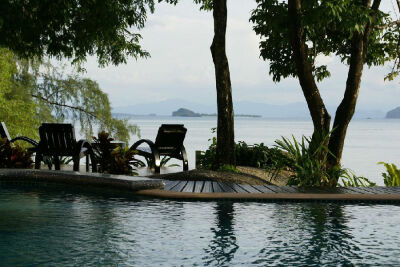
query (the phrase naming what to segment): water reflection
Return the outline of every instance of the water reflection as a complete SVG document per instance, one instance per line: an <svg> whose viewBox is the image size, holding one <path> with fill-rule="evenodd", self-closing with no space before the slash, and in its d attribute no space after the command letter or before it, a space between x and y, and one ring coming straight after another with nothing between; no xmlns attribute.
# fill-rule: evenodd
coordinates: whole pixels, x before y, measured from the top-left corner
<svg viewBox="0 0 400 267"><path fill-rule="evenodd" d="M237 244L237 240L233 229L234 223L234 208L232 202L217 202L215 207L216 221L215 226L210 229L214 236L210 241L210 243L208 247L204 249L206 255L203 259L206 266L213 265L224 266L229 265L239 247Z"/></svg>
<svg viewBox="0 0 400 267"><path fill-rule="evenodd" d="M319 204L310 204L306 206L300 206L301 222L305 227L305 234L308 238L306 244L309 248L304 251L304 260L309 263L338 264L350 265L352 264L349 258L356 259L358 248L351 243L353 238L347 225L347 221L343 211L343 206L335 204L327 204L323 205Z"/></svg>
<svg viewBox="0 0 400 267"><path fill-rule="evenodd" d="M344 206L336 204L306 203L299 203L297 204L285 204L277 205L273 217L275 221L271 227L276 231L265 233L266 239L264 243L264 247L260 249L257 256L258 260L254 261L253 264L285 264L292 263L308 265L334 264L335 265L352 265L355 260L359 259L359 248L353 240L352 231L348 226L348 216L345 215Z"/></svg>

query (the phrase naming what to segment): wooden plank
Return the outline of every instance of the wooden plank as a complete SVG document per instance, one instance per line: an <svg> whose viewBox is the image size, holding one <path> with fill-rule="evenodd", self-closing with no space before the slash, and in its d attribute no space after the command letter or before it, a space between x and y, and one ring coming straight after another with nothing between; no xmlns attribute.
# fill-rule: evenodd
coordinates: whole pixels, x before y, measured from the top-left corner
<svg viewBox="0 0 400 267"><path fill-rule="evenodd" d="M258 190L263 193L275 193L275 191L273 191L267 187L262 185L253 185L253 187L254 187Z"/></svg>
<svg viewBox="0 0 400 267"><path fill-rule="evenodd" d="M215 193L219 193L224 192L222 188L221 188L217 182L213 181L212 184L213 192Z"/></svg>
<svg viewBox="0 0 400 267"><path fill-rule="evenodd" d="M188 192L192 193L194 189L195 183L195 181L188 181L186 185L181 191L182 192Z"/></svg>
<svg viewBox="0 0 400 267"><path fill-rule="evenodd" d="M358 190L357 192L353 190L348 188L349 187L338 187L334 189L336 190L335 191L339 194L359 194Z"/></svg>
<svg viewBox="0 0 400 267"><path fill-rule="evenodd" d="M332 194L332 188L320 187L298 187L297 190L298 193L313 194Z"/></svg>
<svg viewBox="0 0 400 267"><path fill-rule="evenodd" d="M287 191L283 190L280 186L270 185L265 186L272 191L276 193L287 193Z"/></svg>
<svg viewBox="0 0 400 267"><path fill-rule="evenodd" d="M212 189L212 185L211 183L213 182L209 181L205 181L204 184L202 191L202 193L213 193Z"/></svg>
<svg viewBox="0 0 400 267"><path fill-rule="evenodd" d="M298 188L293 186L280 186L281 189L289 193L298 193Z"/></svg>
<svg viewBox="0 0 400 267"><path fill-rule="evenodd" d="M254 193L255 194L262 193L250 185L238 184L238 186L242 187L242 188L250 193Z"/></svg>
<svg viewBox="0 0 400 267"><path fill-rule="evenodd" d="M355 187L346 187L347 189L352 190L359 194L376 194L376 192L372 192L369 190L365 190L365 188Z"/></svg>
<svg viewBox="0 0 400 267"><path fill-rule="evenodd" d="M197 181L196 180L195 185L193 192L197 193L201 193L202 192L203 184L204 186L204 181Z"/></svg>
<svg viewBox="0 0 400 267"><path fill-rule="evenodd" d="M218 183L223 190L223 192L230 193L236 193L236 191L231 187L229 183L222 182L218 182Z"/></svg>
<svg viewBox="0 0 400 267"><path fill-rule="evenodd" d="M246 190L237 184L233 183L229 185L232 187L233 191L234 190L238 193L248 193L250 192Z"/></svg>
<svg viewBox="0 0 400 267"><path fill-rule="evenodd" d="M169 191L180 192L183 190L187 183L187 181L179 181L178 185L177 185Z"/></svg>
<svg viewBox="0 0 400 267"><path fill-rule="evenodd" d="M166 180L164 181L165 185L164 190L170 191L173 188L177 185L179 185L177 184L181 181L172 181Z"/></svg>
<svg viewBox="0 0 400 267"><path fill-rule="evenodd" d="M380 187L383 188L385 190L390 194L400 194L400 187Z"/></svg>

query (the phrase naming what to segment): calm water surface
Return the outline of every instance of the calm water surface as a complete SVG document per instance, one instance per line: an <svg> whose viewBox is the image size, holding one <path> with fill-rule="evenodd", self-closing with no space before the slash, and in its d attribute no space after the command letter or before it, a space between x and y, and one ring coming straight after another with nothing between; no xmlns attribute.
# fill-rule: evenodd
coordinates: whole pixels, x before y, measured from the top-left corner
<svg viewBox="0 0 400 267"><path fill-rule="evenodd" d="M316 266L325 265L338 266L361 265L384 266L400 264L400 205L365 205L304 203L187 202L105 196L92 193L48 188L16 187L2 184L0 191L0 266L7 266L210 266L250 266L291 265Z"/></svg>
<svg viewBox="0 0 400 267"><path fill-rule="evenodd" d="M384 170L383 166L376 164L381 161L391 162L400 165L400 120L395 120L383 119L381 120L353 120L350 124L347 135L343 156L343 162L344 167L354 170L356 174L365 176L375 182L379 185L383 185L383 180L381 174ZM300 138L302 135L311 136L313 129L311 120L299 119L277 119L255 118L235 118L235 137L236 141L244 141L251 144L264 142L267 146L274 145L274 141L282 136L289 137L293 134L296 138ZM188 154L190 168L194 168L195 160L194 161L195 150L206 150L210 143L208 139L212 137L211 128L216 127L216 117L191 118L171 117L139 117L131 121L140 127L142 138L147 138L154 140L159 126L163 123L184 123L188 130L185 144ZM133 137L131 142L137 140L137 137Z"/></svg>

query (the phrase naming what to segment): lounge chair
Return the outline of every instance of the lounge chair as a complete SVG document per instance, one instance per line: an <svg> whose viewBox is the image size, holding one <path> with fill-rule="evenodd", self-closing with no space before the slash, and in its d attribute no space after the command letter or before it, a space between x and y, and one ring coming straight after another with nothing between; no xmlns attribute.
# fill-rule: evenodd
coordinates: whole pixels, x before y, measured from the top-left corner
<svg viewBox="0 0 400 267"><path fill-rule="evenodd" d="M19 140L27 142L33 146L34 147L29 148L29 150L34 151L38 145L38 141L37 143L36 141L24 136L19 136L12 139L11 138L5 123L4 122L0 122L0 137L2 138L6 138L8 142L12 143Z"/></svg>
<svg viewBox="0 0 400 267"><path fill-rule="evenodd" d="M130 149L137 150L139 155L145 157L148 163L151 163L152 167L154 168L156 173L160 173L160 163L161 165L160 156L166 156L182 160L183 164L183 170L186 171L188 170L188 162L185 148L183 143L187 130L183 125L173 124L162 124L159 129L156 139L154 143L150 140L146 139L142 139L133 144ZM141 147L139 146L146 143L149 147Z"/></svg>
<svg viewBox="0 0 400 267"><path fill-rule="evenodd" d="M39 128L40 139L36 153L35 162L35 168L40 169L41 162L45 156L52 157L54 160L55 169L60 171L60 156L68 156L72 157L73 163L73 171L79 171L80 158L86 157L86 171L89 171L89 156L92 163L92 171L96 173L97 168L92 147L89 142L85 140L81 140L77 142L75 138L74 127L70 124L43 123Z"/></svg>

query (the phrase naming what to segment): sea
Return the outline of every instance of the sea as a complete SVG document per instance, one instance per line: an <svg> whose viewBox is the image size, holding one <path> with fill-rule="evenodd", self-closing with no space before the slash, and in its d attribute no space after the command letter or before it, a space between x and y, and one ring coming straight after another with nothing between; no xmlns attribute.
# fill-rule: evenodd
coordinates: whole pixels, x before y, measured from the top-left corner
<svg viewBox="0 0 400 267"><path fill-rule="evenodd" d="M378 162L383 162L394 163L400 167L400 119L354 119L350 124L348 129L343 152L342 165L346 168L350 169L360 176L366 177L378 185L384 185L382 175L385 170L384 165L378 165ZM274 146L277 139L281 139L282 136L289 138L293 137L300 139L303 135L308 137L312 135L313 129L312 121L309 119L280 119L244 117L235 117L235 142L243 141L249 144L256 144L263 143L268 146ZM130 123L135 124L140 128L141 138L155 140L159 126L162 124L184 124L188 131L184 143L188 156L190 170L195 168L195 150L206 150L211 143L210 139L214 136L211 129L217 126L217 117L183 117L161 116L138 116L131 119ZM138 136L131 136L130 146L139 139Z"/></svg>

